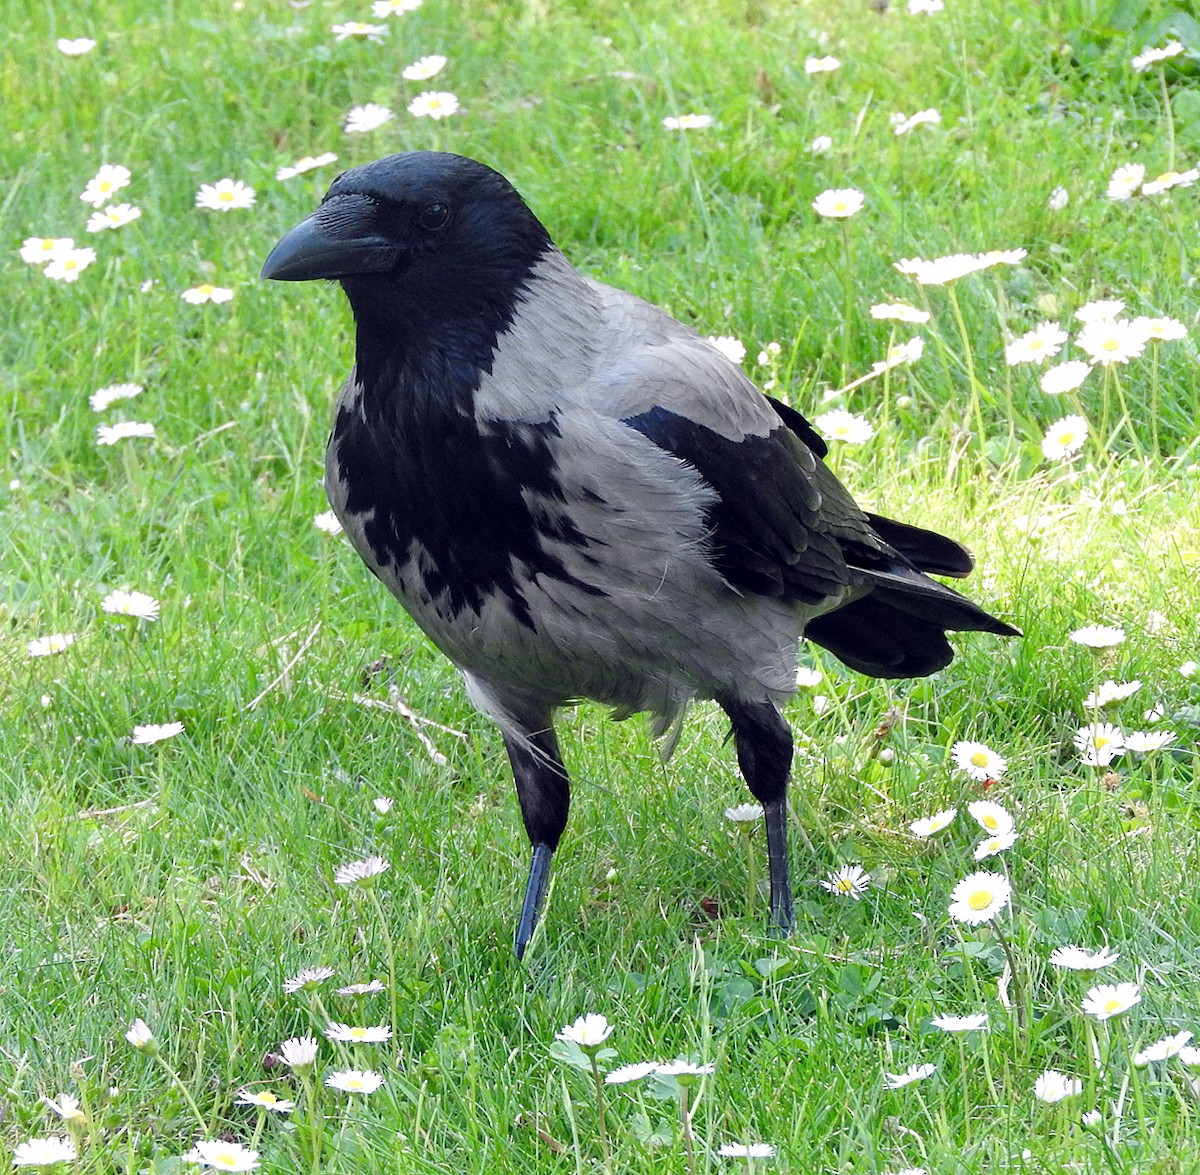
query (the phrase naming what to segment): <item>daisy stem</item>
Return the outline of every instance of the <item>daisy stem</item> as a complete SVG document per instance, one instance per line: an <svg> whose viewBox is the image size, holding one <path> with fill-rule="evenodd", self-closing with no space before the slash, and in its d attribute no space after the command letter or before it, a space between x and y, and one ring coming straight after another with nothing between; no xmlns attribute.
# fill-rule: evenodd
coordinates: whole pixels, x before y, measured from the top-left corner
<svg viewBox="0 0 1200 1175"><path fill-rule="evenodd" d="M1091 1055L1098 1075L1103 1079L1105 1067L1093 1025L1090 1020L1085 1019L1084 1025Z"/></svg>
<svg viewBox="0 0 1200 1175"><path fill-rule="evenodd" d="M747 910L751 915L755 911L758 899L758 855L752 840L751 827L749 823L743 823L743 841L746 853L747 867Z"/></svg>
<svg viewBox="0 0 1200 1175"><path fill-rule="evenodd" d="M1158 347L1151 346L1151 383L1149 412L1152 450L1155 455L1159 454L1160 441L1158 427L1159 371L1159 364Z"/></svg>
<svg viewBox="0 0 1200 1175"><path fill-rule="evenodd" d="M1113 368L1112 377L1116 391L1118 403L1122 414L1122 423L1127 427L1139 456L1144 452L1140 440L1134 427L1133 420L1129 410L1120 378L1117 372Z"/></svg>
<svg viewBox="0 0 1200 1175"><path fill-rule="evenodd" d="M963 348L963 357L966 367L971 394L973 414L980 447L981 456L986 442L986 435L982 411L981 388L975 372L972 346L955 288L952 283L946 286L953 315Z"/></svg>
<svg viewBox="0 0 1200 1175"><path fill-rule="evenodd" d="M311 1072L311 1065L296 1070L300 1078L304 1094L309 1128L309 1145L311 1153L310 1169L313 1175L320 1175L321 1142L323 1133L319 1117L315 1088Z"/></svg>
<svg viewBox="0 0 1200 1175"><path fill-rule="evenodd" d="M694 1149L694 1140L691 1128L691 1115L689 1111L688 1087L684 1083L681 1087L680 1103L681 1123L687 1160L689 1175L696 1175L696 1165Z"/></svg>
<svg viewBox="0 0 1200 1175"><path fill-rule="evenodd" d="M963 1118L964 1143L969 1145L971 1129L970 1096L964 1033L956 1033L960 1059L960 1079L962 1091L963 1104L962 1108Z"/></svg>
<svg viewBox="0 0 1200 1175"><path fill-rule="evenodd" d="M1009 942L997 922L993 922L993 930L1005 954L1009 969L1013 994L1011 1001L1016 1011L1017 1025L1023 1033L1026 1028L1026 1016L1024 986L1020 983L1016 961Z"/></svg>
<svg viewBox="0 0 1200 1175"><path fill-rule="evenodd" d="M1132 1062L1133 1044L1131 1036L1122 1021L1121 1029L1124 1036L1128 1060L1126 1078L1132 1089L1134 1101L1140 1126L1143 1131L1148 1131L1152 1125L1151 1121L1147 1118L1146 1109L1144 1102L1141 1078L1137 1068Z"/></svg>
<svg viewBox="0 0 1200 1175"><path fill-rule="evenodd" d="M208 1125L190 1092L173 1067L160 1052L155 1052L153 1056L169 1076L173 1084L181 1094L200 1127L201 1135L207 1138L208 1130Z"/></svg>
<svg viewBox="0 0 1200 1175"><path fill-rule="evenodd" d="M390 1024L394 1044L398 1044L397 992L394 943L389 924L384 912L379 898L373 887L369 887L367 891L375 909L380 929L384 939L387 958Z"/></svg>
<svg viewBox="0 0 1200 1175"><path fill-rule="evenodd" d="M1160 64L1158 70L1168 141L1168 171L1175 171L1176 149L1175 132L1173 116L1168 88L1165 79L1165 68Z"/></svg>
<svg viewBox="0 0 1200 1175"><path fill-rule="evenodd" d="M583 1163L577 1124L574 1108L565 1076L560 1075L562 1086L563 1103L570 1126L576 1163L577 1175L582 1175L583 1169Z"/></svg>
<svg viewBox="0 0 1200 1175"><path fill-rule="evenodd" d="M599 1129L603 1159L603 1167L606 1172L611 1172L611 1153L606 1129L605 1108L603 1089L603 1081L598 1066L594 1051L589 1051L588 1058L590 1063L595 1091L597 1106Z"/></svg>
<svg viewBox="0 0 1200 1175"><path fill-rule="evenodd" d="M249 1146L250 1150L257 1150L259 1142L266 1120L268 1111L264 1108L260 1107L256 1123Z"/></svg>
<svg viewBox="0 0 1200 1175"><path fill-rule="evenodd" d="M845 261L843 282L845 297L845 306L843 314L842 345L842 370L841 381L845 381L849 372L850 360L850 336L855 304L855 291L852 279L853 270L852 263L852 253L847 222L843 219L840 224L843 241L843 248Z"/></svg>

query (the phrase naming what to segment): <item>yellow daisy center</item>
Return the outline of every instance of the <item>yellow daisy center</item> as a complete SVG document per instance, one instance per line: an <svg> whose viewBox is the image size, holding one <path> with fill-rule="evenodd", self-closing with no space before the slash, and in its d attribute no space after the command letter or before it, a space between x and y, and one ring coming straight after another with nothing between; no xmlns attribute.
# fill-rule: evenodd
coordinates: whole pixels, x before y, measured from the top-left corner
<svg viewBox="0 0 1200 1175"><path fill-rule="evenodd" d="M984 751L977 751L971 755L970 761L973 766L980 767L985 767L988 762L988 757Z"/></svg>
<svg viewBox="0 0 1200 1175"><path fill-rule="evenodd" d="M999 826L999 820L993 815L987 814L982 817L981 822L985 828L995 831Z"/></svg>
<svg viewBox="0 0 1200 1175"><path fill-rule="evenodd" d="M1121 1000L1115 998L1111 998L1104 1003L1103 1010L1107 1013L1114 1013L1122 1010L1123 1005Z"/></svg>
<svg viewBox="0 0 1200 1175"><path fill-rule="evenodd" d="M1097 735L1094 741L1094 744L1097 749L1101 749L1110 744L1113 740L1108 737L1103 735Z"/></svg>
<svg viewBox="0 0 1200 1175"><path fill-rule="evenodd" d="M976 891L969 896L967 904L973 910L977 911L985 909L992 903L993 897L990 891L985 889L981 889Z"/></svg>
<svg viewBox="0 0 1200 1175"><path fill-rule="evenodd" d="M197 287L197 291L205 296L210 295L214 292L215 288L214 286L208 283L204 283Z"/></svg>
<svg viewBox="0 0 1200 1175"><path fill-rule="evenodd" d="M839 878L835 883L835 888L841 893L848 893L854 890L854 884L849 878Z"/></svg>
<svg viewBox="0 0 1200 1175"><path fill-rule="evenodd" d="M1103 340L1101 344L1102 349L1109 351L1114 351L1118 349L1120 344L1118 339L1112 336L1111 336Z"/></svg>
<svg viewBox="0 0 1200 1175"><path fill-rule="evenodd" d="M234 192L226 190L218 193L218 199L227 202L234 200Z"/></svg>
<svg viewBox="0 0 1200 1175"><path fill-rule="evenodd" d="M365 1086L361 1079L357 1078L351 1078L347 1080L347 1086L351 1089L361 1089Z"/></svg>
<svg viewBox="0 0 1200 1175"><path fill-rule="evenodd" d="M359 1040L363 1039L366 1034L366 1029L362 1027L355 1027L351 1029L350 1035L352 1039Z"/></svg>
<svg viewBox="0 0 1200 1175"><path fill-rule="evenodd" d="M1076 436L1074 432L1067 430L1069 431L1064 431L1059 434L1059 443L1063 445L1068 445L1074 443Z"/></svg>
<svg viewBox="0 0 1200 1175"><path fill-rule="evenodd" d="M277 1103L279 1099L271 1092L267 1091L259 1094L259 1099L262 1104L267 1105L273 1105Z"/></svg>
<svg viewBox="0 0 1200 1175"><path fill-rule="evenodd" d="M213 1155L213 1164L223 1166L229 1169L234 1169L237 1163L237 1156L230 1152L218 1152Z"/></svg>

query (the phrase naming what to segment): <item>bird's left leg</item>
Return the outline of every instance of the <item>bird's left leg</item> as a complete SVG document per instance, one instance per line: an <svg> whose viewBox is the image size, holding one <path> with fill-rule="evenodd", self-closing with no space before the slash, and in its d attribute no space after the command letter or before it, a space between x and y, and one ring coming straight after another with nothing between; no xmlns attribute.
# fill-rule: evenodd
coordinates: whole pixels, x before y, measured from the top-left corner
<svg viewBox="0 0 1200 1175"><path fill-rule="evenodd" d="M775 705L769 702L750 703L720 698L720 704L730 718L740 768L750 790L763 806L769 861L770 891L770 909L773 923L786 934L791 932L794 922L792 896L789 878L786 821L786 795L793 752L793 742L790 729Z"/></svg>
<svg viewBox="0 0 1200 1175"><path fill-rule="evenodd" d="M537 925L549 880L551 860L567 821L569 806L569 779L561 758L553 727L548 716L543 726L520 735L505 733L504 740L512 768L526 830L533 849L529 875L515 935L515 950L518 960L522 958Z"/></svg>

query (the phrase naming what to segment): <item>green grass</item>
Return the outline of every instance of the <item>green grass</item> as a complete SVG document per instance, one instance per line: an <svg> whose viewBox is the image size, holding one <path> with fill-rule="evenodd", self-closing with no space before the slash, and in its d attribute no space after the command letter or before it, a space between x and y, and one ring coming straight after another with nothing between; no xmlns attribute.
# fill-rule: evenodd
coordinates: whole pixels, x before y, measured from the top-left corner
<svg viewBox="0 0 1200 1175"><path fill-rule="evenodd" d="M695 1170L737 1169L716 1147L738 1139L775 1145L774 1170L797 1172L1200 1171L1195 1078L1177 1061L1134 1069L1131 1053L1171 1031L1199 1027L1200 685L1178 667L1200 656L1195 580L1200 555L1197 187L1116 203L1102 194L1113 167L1140 160L1152 176L1200 157L1196 29L1190 5L950 1L935 17L834 2L456 3L428 0L377 44L335 43L329 27L368 6L180 3L9 7L0 65L6 299L0 304L4 446L0 488L0 688L7 703L0 739L0 1164L20 1142L65 1129L38 1099L69 1091L85 1101L80 1171L171 1172L200 1135L255 1143L268 1172L580 1172L603 1167L591 1074L554 1034L588 1011L615 1024L604 1065L685 1057L716 1066L692 1102ZM874 683L813 653L826 678L788 710L806 741L792 789L796 937L769 938L742 836L722 810L746 798L718 711L697 705L668 765L643 730L586 705L563 715L560 732L577 787L544 923L523 966L509 946L528 853L499 735L469 707L457 677L341 541L314 529L331 400L351 360L351 319L338 289L260 284L259 264L280 234L314 206L335 168L276 183L277 166L329 149L346 165L426 146L473 154L509 175L573 261L707 332L743 338L749 370L811 416L898 340L923 335L925 357L835 400L876 424L875 439L831 458L864 505L965 539L979 558L971 596L1024 628L1023 641L963 637L955 664L928 682ZM1040 392L1034 368L1004 366L1004 342L1097 296L1184 321L1190 333L1058 399ZM605 1090L612 1171L689 1171L675 1083L656 1079ZM968 814L928 843L908 835L908 821L983 795L947 758L968 737L1008 757L1005 778L988 792L1017 816L1017 845L977 867ZM1098 771L1082 765L1071 744L1088 690L1107 677L1143 683L1110 717L1129 730L1160 703L1175 746ZM323 1030L327 1018L395 1028L390 1045L322 1048L317 1077L351 1065L378 1069L386 1083L366 1099L309 1087L264 1057L288 1037ZM1015 900L997 922L1015 962L1008 1010L997 1000L1004 945L994 931L950 922L949 890L975 867L1006 872ZM893 261L1021 246L1027 259L957 283L961 328L945 288L918 288ZM102 161L128 165L139 221L90 238L79 193ZM436 126L403 113L422 85L398 80L401 66L432 51L451 59L433 85L457 92L464 109ZM98 262L68 286L16 257L23 238L47 233L95 246ZM321 964L344 983L395 976L390 995L283 994L285 978ZM1078 1011L1089 982L1139 981L1138 1006L1099 1026ZM192 208L197 186L229 174L258 189L254 209L215 215ZM1071 411L1087 416L1092 435L1076 459L1049 463L1039 449L1046 426ZM1050 967L1049 951L1067 942L1118 949L1121 961L1092 979ZM141 626L100 612L103 594L126 585L161 599L161 619ZM809 203L824 188L862 189L867 207L843 226L817 220ZM840 863L862 863L874 880L861 902L836 901L816 883ZM893 331L867 315L872 302L901 298L930 307L931 326ZM332 884L336 866L375 853L392 863L369 895ZM1035 1102L1032 1083L1046 1067L1080 1077L1084 1093L1055 1107ZM1096 661L1067 635L1085 623L1122 624L1127 641ZM1174 31L1190 48L1160 78L1127 62ZM293 1122L232 1104L248 1084L301 1102ZM989 1011L991 1032L955 1038L928 1025L933 1013ZM432 757L369 668L381 656L439 756ZM343 115L370 100L399 112L382 131L347 137ZM159 437L97 447L97 423L154 421ZM97 415L86 401L96 387L134 379L146 391ZM206 279L236 290L228 305L186 306L178 293ZM179 720L186 733L153 747L131 745L132 726ZM931 106L944 121L897 138L887 116ZM137 1016L154 1028L165 1067L122 1039ZM63 654L30 659L26 642L57 631L80 634ZM715 116L713 129L669 134L660 119L695 109ZM939 1067L927 1081L889 1092L882 1076L927 1061ZM85 34L100 42L86 57L63 57L53 39ZM805 55L842 57L837 73L806 77ZM768 340L782 344L773 372L754 363ZM1046 200L1061 183L1071 202L1055 213Z"/></svg>

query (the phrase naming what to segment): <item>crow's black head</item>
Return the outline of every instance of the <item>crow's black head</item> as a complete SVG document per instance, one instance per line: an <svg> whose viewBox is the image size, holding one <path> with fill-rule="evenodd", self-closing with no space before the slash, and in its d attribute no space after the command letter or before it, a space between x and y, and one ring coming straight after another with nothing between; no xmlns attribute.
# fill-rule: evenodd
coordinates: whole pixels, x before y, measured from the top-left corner
<svg viewBox="0 0 1200 1175"><path fill-rule="evenodd" d="M472 352L493 347L496 335L505 328L537 261L552 244L546 231L504 176L478 162L449 153L415 152L395 155L344 172L332 184L317 210L281 239L263 264L262 277L277 280L339 279L348 296L358 324L360 350L376 351L379 347L465 344Z"/></svg>

